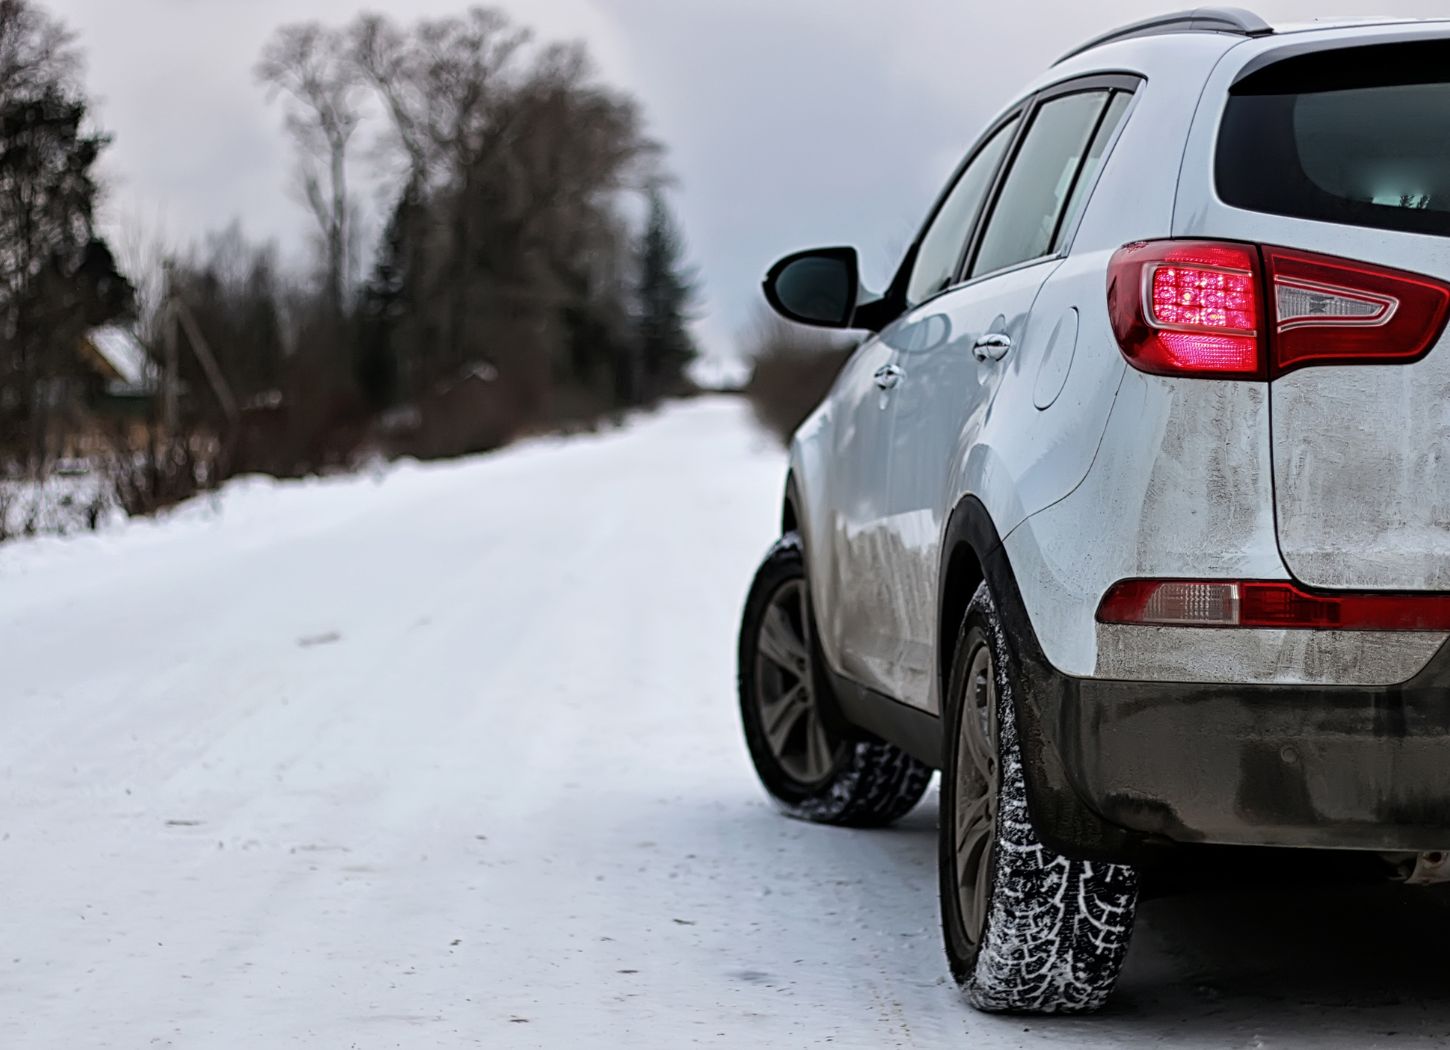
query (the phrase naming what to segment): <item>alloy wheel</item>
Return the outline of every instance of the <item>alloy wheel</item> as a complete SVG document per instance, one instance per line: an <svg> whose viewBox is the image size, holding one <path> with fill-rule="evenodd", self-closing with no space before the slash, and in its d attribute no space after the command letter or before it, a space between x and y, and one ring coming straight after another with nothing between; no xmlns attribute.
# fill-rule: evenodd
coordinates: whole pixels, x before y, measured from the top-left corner
<svg viewBox="0 0 1450 1050"><path fill-rule="evenodd" d="M968 941L978 947L985 922L991 886L991 867L995 842L999 776L997 691L994 662L989 645L983 640L973 654L964 692L956 745L954 795L954 847L959 908Z"/></svg>
<svg viewBox="0 0 1450 1050"><path fill-rule="evenodd" d="M834 738L821 719L814 675L810 614L804 581L797 579L782 584L770 598L758 630L756 660L756 698L762 732L774 758L789 777L807 788L827 781L835 771L840 757L840 742Z"/></svg>

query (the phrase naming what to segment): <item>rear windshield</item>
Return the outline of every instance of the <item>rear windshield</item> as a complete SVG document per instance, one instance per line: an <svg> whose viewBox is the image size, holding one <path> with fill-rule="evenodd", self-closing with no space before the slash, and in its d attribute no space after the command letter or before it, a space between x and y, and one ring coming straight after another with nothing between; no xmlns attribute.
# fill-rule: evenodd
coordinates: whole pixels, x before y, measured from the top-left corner
<svg viewBox="0 0 1450 1050"><path fill-rule="evenodd" d="M1450 41L1439 40L1320 51L1283 60L1248 75L1231 89L1217 148L1216 177L1219 196L1232 206L1279 215L1381 229L1450 235Z"/></svg>

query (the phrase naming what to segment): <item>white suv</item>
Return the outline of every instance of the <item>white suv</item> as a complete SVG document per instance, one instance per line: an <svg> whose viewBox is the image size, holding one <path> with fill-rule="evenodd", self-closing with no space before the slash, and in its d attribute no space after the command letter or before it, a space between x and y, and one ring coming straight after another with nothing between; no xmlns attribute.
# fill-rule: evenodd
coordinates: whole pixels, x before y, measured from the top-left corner
<svg viewBox="0 0 1450 1050"><path fill-rule="evenodd" d="M771 305L794 321L872 331L793 442L781 540L760 569L747 604L740 642L740 698L747 742L764 785L789 814L833 824L878 826L904 815L942 768L940 836L942 923L951 969L976 1007L1028 1011L1091 1011L1109 996L1127 948L1142 868L1198 845L1331 848L1385 854L1421 882L1443 876L1450 831L1450 351L1450 21L1271 27L1246 11L1203 9L1114 31L1064 58L991 123L972 148L883 295L861 291L853 249L802 252L776 264L765 283Z"/></svg>

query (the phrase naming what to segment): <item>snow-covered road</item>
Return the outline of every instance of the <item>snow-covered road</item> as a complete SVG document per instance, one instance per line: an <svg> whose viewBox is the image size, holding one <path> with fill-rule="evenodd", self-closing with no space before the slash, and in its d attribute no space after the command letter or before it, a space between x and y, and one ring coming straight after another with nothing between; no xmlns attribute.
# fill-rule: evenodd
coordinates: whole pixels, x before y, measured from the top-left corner
<svg viewBox="0 0 1450 1050"><path fill-rule="evenodd" d="M875 833L823 829L778 818L755 784L737 731L732 688L735 618L756 559L773 535L784 460L735 400L708 399L673 408L611 436L535 443L491 457L309 484L238 483L219 500L101 536L0 547L0 1048L654 1047L1379 1046L1431 1045L1450 1037L1450 912L1428 895L1355 891L1180 898L1147 904L1119 998L1108 1015L1077 1022L990 1018L969 1013L948 985L936 927L933 794L900 828Z"/></svg>

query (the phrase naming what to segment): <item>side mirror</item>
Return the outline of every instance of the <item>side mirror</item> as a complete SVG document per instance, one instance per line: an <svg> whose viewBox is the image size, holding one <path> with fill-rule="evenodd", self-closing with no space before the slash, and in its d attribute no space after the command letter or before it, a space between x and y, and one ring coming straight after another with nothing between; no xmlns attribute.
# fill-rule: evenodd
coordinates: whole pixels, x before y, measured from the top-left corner
<svg viewBox="0 0 1450 1050"><path fill-rule="evenodd" d="M809 325L834 328L852 328L860 289L857 252L853 247L837 247L800 252L786 257L775 264L765 278L764 291L767 301L774 310L787 319Z"/></svg>

